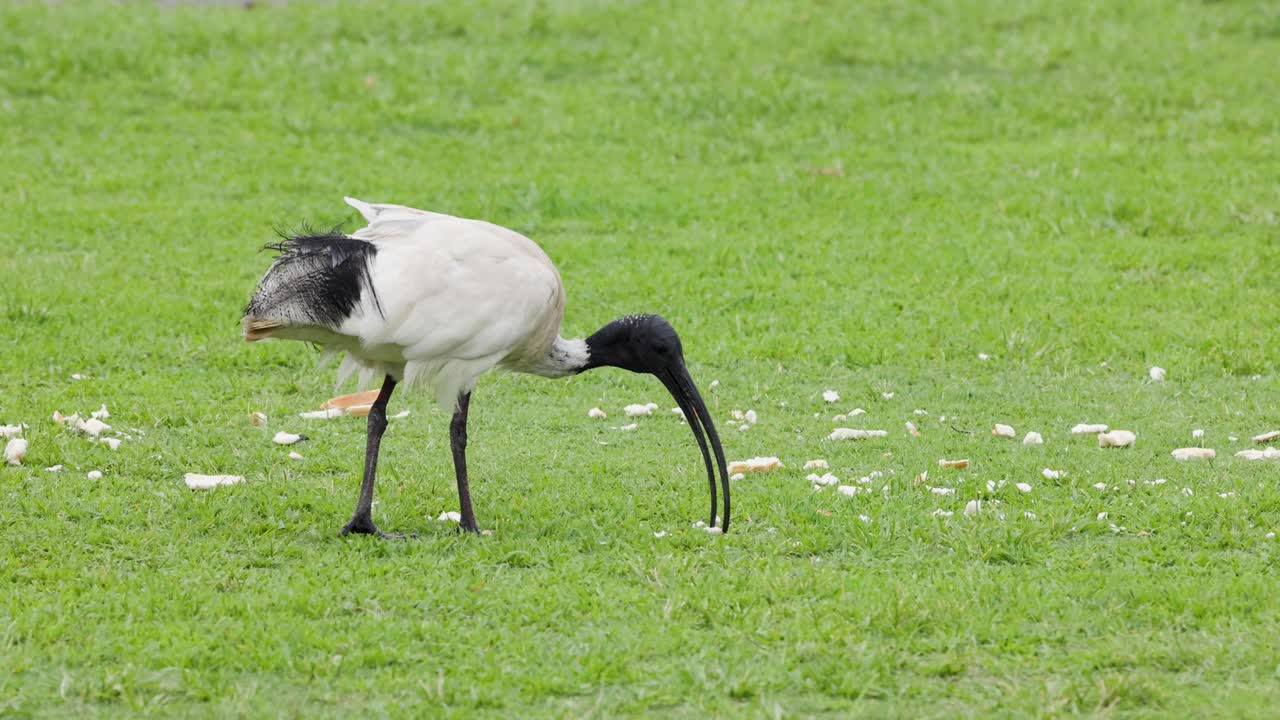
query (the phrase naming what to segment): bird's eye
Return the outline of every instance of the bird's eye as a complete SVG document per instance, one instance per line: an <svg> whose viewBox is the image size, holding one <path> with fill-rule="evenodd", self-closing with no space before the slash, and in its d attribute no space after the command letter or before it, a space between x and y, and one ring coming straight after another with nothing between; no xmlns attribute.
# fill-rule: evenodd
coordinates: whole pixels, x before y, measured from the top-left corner
<svg viewBox="0 0 1280 720"><path fill-rule="evenodd" d="M656 344L653 349L655 353L660 355L664 355L668 353L668 347L664 344Z"/></svg>

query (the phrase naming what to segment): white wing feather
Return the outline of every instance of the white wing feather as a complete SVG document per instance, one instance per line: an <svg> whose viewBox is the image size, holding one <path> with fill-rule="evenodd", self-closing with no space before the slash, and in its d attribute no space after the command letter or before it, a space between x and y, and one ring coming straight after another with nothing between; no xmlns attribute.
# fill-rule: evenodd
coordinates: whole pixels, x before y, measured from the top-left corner
<svg viewBox="0 0 1280 720"><path fill-rule="evenodd" d="M423 216L437 214L401 205L391 204L378 204L368 203L352 197L344 197L344 201L359 212L365 219L371 223L381 217L400 215Z"/></svg>
<svg viewBox="0 0 1280 720"><path fill-rule="evenodd" d="M406 238L412 236L421 223L437 219L452 219L454 216L420 210L401 205L389 204L372 204L350 197L343 197L346 203L357 210L369 222L367 226L351 234L351 237L367 240L393 240L397 238Z"/></svg>
<svg viewBox="0 0 1280 720"><path fill-rule="evenodd" d="M367 298L339 328L335 344L350 353L342 368L348 376L358 363L363 369L389 373L411 383L429 384L442 407L451 409L460 394L469 391L481 374L518 354L540 350L531 346L556 338L563 309L563 290L555 266L534 242L516 232L488 223L394 205L376 205L346 198L370 223L351 236L373 242L379 250L370 267L370 282L378 297L377 305Z"/></svg>

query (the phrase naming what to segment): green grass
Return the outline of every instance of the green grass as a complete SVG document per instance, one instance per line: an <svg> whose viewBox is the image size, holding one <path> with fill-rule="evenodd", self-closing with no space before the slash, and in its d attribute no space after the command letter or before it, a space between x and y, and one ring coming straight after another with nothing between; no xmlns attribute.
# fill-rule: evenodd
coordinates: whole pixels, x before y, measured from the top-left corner
<svg viewBox="0 0 1280 720"><path fill-rule="evenodd" d="M1280 464L1233 459L1251 435L1280 425L1275 309L1280 273L1280 12L1269 2L551 2L199 8L29 3L0 8L0 196L0 423L29 422L27 466L0 471L0 716L468 716L1271 717L1280 698L1277 544L1265 534L1280 529ZM493 537L461 537L434 517L456 507L445 417L424 395L398 394L392 408L414 411L387 432L375 517L384 528L420 533L404 544L335 536L355 502L364 431L359 420L309 424L293 416L330 396L333 374L302 344L242 344L237 315L268 258L256 251L280 224L356 225L342 194L490 219L532 235L559 264L569 293L565 333L582 335L624 312L659 311L675 323L733 458L778 454L789 467L736 482L734 531L716 538L690 526L705 515L706 489L695 447L655 380L607 370L561 382L507 375L484 378L473 399L470 458L478 517ZM103 402L129 439L114 453L52 424L53 410L90 412ZM872 495L814 494L800 465L823 456L843 480L884 471ZM1067 429L1086 420L1137 431L1135 449L1104 452ZM884 441L829 443L833 413L866 407L855 425L891 431ZM246 484L195 494L181 483L184 471L243 473ZM631 433L614 432L624 404L654 400L664 409ZM1174 463L1196 427L1220 454L1215 463ZM1040 448L990 437L995 421L1045 433ZM268 441L275 429L310 433L297 463ZM924 469L957 495L938 497L911 480ZM747 433L726 424L733 408L760 413ZM971 457L965 472L938 470L939 457ZM272 416L269 431L245 422L254 409ZM1169 369L1166 383L1146 379L1151 364ZM966 518L964 503L981 497L985 512ZM593 404L612 413L605 423L586 418Z"/></svg>

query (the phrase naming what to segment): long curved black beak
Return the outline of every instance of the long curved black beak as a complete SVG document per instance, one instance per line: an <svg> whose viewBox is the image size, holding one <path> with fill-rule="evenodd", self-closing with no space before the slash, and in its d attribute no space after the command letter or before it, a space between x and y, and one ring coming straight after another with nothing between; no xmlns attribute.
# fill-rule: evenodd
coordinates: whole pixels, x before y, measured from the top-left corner
<svg viewBox="0 0 1280 720"><path fill-rule="evenodd" d="M719 526L722 532L727 532L730 524L730 488L724 452L709 412L683 362L678 361L656 374L667 388L682 411L695 436L703 456L708 476L711 504L709 527L715 527L717 515L717 486L715 469L719 468L720 486L723 492L723 510ZM707 436L714 451L715 463L713 467L712 456L708 449Z"/></svg>

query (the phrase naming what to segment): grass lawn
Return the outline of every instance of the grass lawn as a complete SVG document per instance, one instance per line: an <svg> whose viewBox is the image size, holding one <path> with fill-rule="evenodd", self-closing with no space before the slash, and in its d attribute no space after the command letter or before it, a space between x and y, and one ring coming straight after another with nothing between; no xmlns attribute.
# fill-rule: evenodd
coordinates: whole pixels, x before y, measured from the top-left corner
<svg viewBox="0 0 1280 720"><path fill-rule="evenodd" d="M27 464L0 470L0 716L749 717L1273 717L1280 695L1279 461L1236 459L1256 433L1280 427L1276 309L1280 275L1280 17L1275 2L838 2L547 2L309 4L251 8L29 2L0 7L0 197L0 424L29 423ZM510 375L483 378L472 401L469 461L478 520L493 536L463 537L436 516L457 509L445 415L423 394L397 393L384 451L374 519L386 529L418 532L409 543L335 536L355 505L364 440L361 420L299 420L333 392L334 369L303 344L241 342L238 315L270 256L257 252L279 225L358 226L343 194L493 220L533 236L558 263L570 295L564 333L581 336L624 312L662 312L677 328L732 459L776 454L787 467L734 483L734 529L722 538L700 531L708 496L697 449L657 380L610 370L559 381ZM105 402L124 441L114 452L51 422L53 411L89 413ZM879 470L866 495L814 492L802 464L817 457L848 485ZM1085 421L1136 431L1133 449L1105 450L1069 429ZM186 489L184 472L244 474L246 483L205 493ZM1044 434L1039 447L991 437L994 422ZM1202 443L1219 451L1215 462L1175 463L1170 450ZM623 433L623 405L653 400L662 410ZM269 438L280 429L309 434L295 462ZM827 441L839 425L889 431L882 440ZM734 409L759 413L749 431L728 424ZM940 470L942 458L971 458L967 470ZM268 429L246 422L253 410L270 415Z"/></svg>

